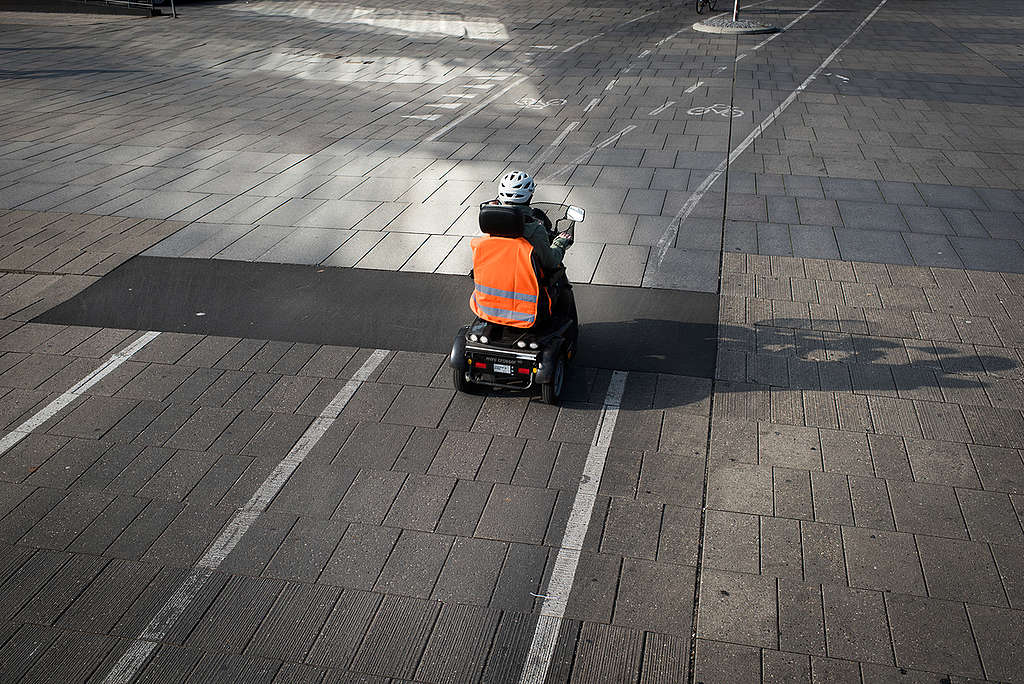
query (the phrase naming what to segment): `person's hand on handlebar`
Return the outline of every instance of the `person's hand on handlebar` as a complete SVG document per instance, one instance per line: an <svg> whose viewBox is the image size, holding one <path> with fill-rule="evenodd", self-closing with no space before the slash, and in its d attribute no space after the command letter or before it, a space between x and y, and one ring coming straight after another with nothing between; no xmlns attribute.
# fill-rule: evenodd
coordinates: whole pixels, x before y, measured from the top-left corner
<svg viewBox="0 0 1024 684"><path fill-rule="evenodd" d="M574 239L572 231L563 231L557 235L552 244L552 246L560 247L564 250L566 250L573 245Z"/></svg>

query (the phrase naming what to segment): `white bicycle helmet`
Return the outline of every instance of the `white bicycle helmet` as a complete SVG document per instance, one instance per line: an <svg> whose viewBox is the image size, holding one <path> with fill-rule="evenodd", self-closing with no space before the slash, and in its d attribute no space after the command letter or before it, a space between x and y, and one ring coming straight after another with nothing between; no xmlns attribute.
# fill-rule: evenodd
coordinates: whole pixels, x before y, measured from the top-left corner
<svg viewBox="0 0 1024 684"><path fill-rule="evenodd" d="M536 185L532 177L523 171L514 170L506 174L499 180L498 199L503 204L528 204L532 199Z"/></svg>

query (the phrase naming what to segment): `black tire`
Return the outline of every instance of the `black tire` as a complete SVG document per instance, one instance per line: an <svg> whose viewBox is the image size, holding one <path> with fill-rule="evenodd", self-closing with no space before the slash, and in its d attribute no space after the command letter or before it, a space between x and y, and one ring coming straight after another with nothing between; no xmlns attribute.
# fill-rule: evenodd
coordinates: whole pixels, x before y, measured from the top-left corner
<svg viewBox="0 0 1024 684"><path fill-rule="evenodd" d="M562 393L566 371L566 361L564 355L560 355L552 377L552 380L541 385L542 401L547 404L556 405L558 402Z"/></svg>
<svg viewBox="0 0 1024 684"><path fill-rule="evenodd" d="M466 380L465 376L463 371L457 368L453 368L453 384L456 391L458 392L471 394L475 392L477 385Z"/></svg>

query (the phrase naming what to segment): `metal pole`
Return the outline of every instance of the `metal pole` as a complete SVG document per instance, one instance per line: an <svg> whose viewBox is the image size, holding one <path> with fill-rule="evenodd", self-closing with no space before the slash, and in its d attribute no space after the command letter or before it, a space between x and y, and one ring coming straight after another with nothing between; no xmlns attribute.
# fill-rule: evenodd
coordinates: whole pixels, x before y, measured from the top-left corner
<svg viewBox="0 0 1024 684"><path fill-rule="evenodd" d="M170 0L171 4L172 14L172 18L177 18L175 4L174 0Z"/></svg>
<svg viewBox="0 0 1024 684"><path fill-rule="evenodd" d="M739 0L735 0L734 2L733 21L734 22L738 21L738 10Z"/></svg>

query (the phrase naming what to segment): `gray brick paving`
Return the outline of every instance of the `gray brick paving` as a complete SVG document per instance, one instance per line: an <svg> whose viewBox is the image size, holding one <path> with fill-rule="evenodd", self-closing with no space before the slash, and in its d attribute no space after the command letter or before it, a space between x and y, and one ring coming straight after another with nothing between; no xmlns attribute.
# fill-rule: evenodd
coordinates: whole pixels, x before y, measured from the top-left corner
<svg viewBox="0 0 1024 684"><path fill-rule="evenodd" d="M624 22L622 9L551 7L546 11L560 27L507 24L511 49L534 52L522 66L523 75L574 74L537 92L515 90L435 142L419 142L457 111L428 107L461 92L485 96L494 44L472 35L402 36L401 56L390 53L396 38L323 3L304 4L347 40L345 59L327 59L304 38L323 31L269 3L186 8L192 26L296 27L295 39L257 49L233 36L216 51L178 50L194 27L170 35L153 22L110 20L87 55L97 65L130 54L136 74L53 73L45 91L24 74L53 60L25 43L81 47L75 33L2 16L13 61L7 66L0 160L0 423L15 426L122 346L131 331L21 324L138 253L465 273L471 209L510 164L550 173L542 192L585 205L589 214L569 259L571 276L582 281L721 292L717 379L631 376L551 671L551 681L685 681L693 651L695 681L1020 680L1024 523L1024 353L1018 78L1014 8L984 2L969 14L888 6L733 166L684 223L662 259L657 244L684 200L724 155L729 123L684 112L735 91L734 143L770 112L868 11L814 13L737 66L735 87L705 73L757 43L712 41L685 32L656 49L641 75L626 75L623 49L659 39L690 19L689 7L612 31L573 54L533 49ZM559 410L517 397L452 395L441 357L400 352L369 381L189 608L142 672L141 680L516 680L597 417L608 373L578 368ZM0 679L100 677L168 598L188 568L362 361L367 350L167 333L0 459L0 649ZM511 103L550 89L569 102L537 116ZM583 123L550 158L539 156L570 120ZM590 147L627 124L638 128L604 150ZM433 70L455 47L464 61L450 74ZM232 83L235 73L260 79L260 95ZM582 110L617 75L620 81L590 113ZM154 36L175 49L140 53ZM702 76L711 83L688 96L680 93ZM671 98L679 105L658 115L645 114ZM230 75L213 86L195 74ZM158 99L132 99L140 86Z"/></svg>

